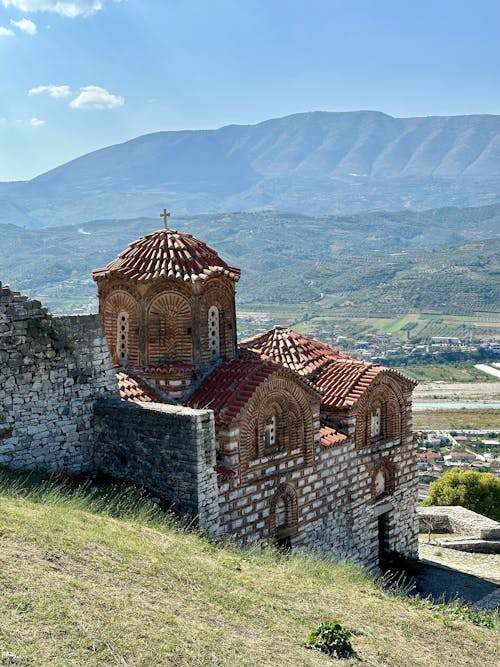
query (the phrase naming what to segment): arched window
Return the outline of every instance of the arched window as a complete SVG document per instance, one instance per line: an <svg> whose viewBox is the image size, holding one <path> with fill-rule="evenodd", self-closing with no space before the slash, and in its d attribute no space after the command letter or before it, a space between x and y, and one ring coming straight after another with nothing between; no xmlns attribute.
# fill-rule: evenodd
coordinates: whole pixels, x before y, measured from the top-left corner
<svg viewBox="0 0 500 667"><path fill-rule="evenodd" d="M210 358L215 359L220 356L220 320L219 309L215 306L211 306L208 312L208 343Z"/></svg>
<svg viewBox="0 0 500 667"><path fill-rule="evenodd" d="M277 491L271 503L270 520L270 534L272 541L280 548L286 550L292 548L292 538L297 534L298 522L298 507L296 494L294 489L288 485L282 485Z"/></svg>
<svg viewBox="0 0 500 667"><path fill-rule="evenodd" d="M276 531L280 531L287 526L287 508L283 497L278 497L280 498L276 501L275 510L275 517Z"/></svg>
<svg viewBox="0 0 500 667"><path fill-rule="evenodd" d="M370 426L370 431L371 439L375 439L380 437L382 433L381 414L381 406L373 407L371 411Z"/></svg>
<svg viewBox="0 0 500 667"><path fill-rule="evenodd" d="M276 415L272 414L268 419L265 425L265 431L264 435L265 439L265 450L268 451L274 449L277 443L276 432Z"/></svg>
<svg viewBox="0 0 500 667"><path fill-rule="evenodd" d="M117 321L117 356L120 365L125 366L128 362L129 317L129 314L125 311L121 311L118 316Z"/></svg>
<svg viewBox="0 0 500 667"><path fill-rule="evenodd" d="M375 476L374 485L375 498L377 499L383 496L387 493L387 478L385 472L382 470L378 470Z"/></svg>

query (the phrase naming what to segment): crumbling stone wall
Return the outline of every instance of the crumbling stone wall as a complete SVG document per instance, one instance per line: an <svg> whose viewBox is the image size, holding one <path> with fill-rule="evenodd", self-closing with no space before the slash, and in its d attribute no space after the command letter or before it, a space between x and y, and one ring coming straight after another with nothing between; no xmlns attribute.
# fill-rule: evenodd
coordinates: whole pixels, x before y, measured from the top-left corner
<svg viewBox="0 0 500 667"><path fill-rule="evenodd" d="M94 401L100 396L116 392L116 377L112 367L105 337L98 316L83 316L53 317L38 302L12 291L0 283L0 464L15 468L52 470L78 472L89 470L93 468L93 443L92 418Z"/></svg>
<svg viewBox="0 0 500 667"><path fill-rule="evenodd" d="M142 485L173 506L178 513L192 515L204 530L214 534L218 533L218 494L215 467L215 447L213 413L209 410L196 410L180 406L150 403L137 404L107 399L98 402L95 409L96 454L95 459L96 471Z"/></svg>

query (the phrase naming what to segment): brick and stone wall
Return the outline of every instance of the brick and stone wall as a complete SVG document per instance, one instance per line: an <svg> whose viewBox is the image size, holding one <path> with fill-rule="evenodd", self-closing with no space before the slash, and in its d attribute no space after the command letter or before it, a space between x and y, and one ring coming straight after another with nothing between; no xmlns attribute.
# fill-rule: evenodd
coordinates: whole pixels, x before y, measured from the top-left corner
<svg viewBox="0 0 500 667"><path fill-rule="evenodd" d="M0 464L15 468L58 470L77 472L91 469L93 465L93 435L92 426L93 404L97 397L117 391L116 380L103 331L98 316L52 317L40 303L12 291L0 283Z"/></svg>
<svg viewBox="0 0 500 667"><path fill-rule="evenodd" d="M208 410L196 410L184 407L152 403L135 404L107 398L96 403L94 425L96 437L95 471L142 485L170 504L177 513L194 516L202 528L213 534L218 533L218 495L215 468L215 446L213 412Z"/></svg>
<svg viewBox="0 0 500 667"><path fill-rule="evenodd" d="M392 437L384 437L375 442L357 443L355 426L359 418L352 411L342 418L349 438L336 446L326 447L316 437L313 460L306 459L301 448L254 460L242 467L231 452L237 452L242 433L234 424L226 430L219 427L217 435L220 449L238 473L220 482L220 532L234 535L245 542L257 540L267 542L275 538L276 520L274 514L279 497L284 495L292 547L319 548L338 558L354 558L368 567L376 567L379 561L379 517L383 515L388 550L415 557L418 549L418 529L415 509L417 498L416 456L411 425L411 395L407 392L400 431ZM375 478L380 469L386 476L386 491L378 496L375 491ZM314 412L315 429L319 427L319 413Z"/></svg>

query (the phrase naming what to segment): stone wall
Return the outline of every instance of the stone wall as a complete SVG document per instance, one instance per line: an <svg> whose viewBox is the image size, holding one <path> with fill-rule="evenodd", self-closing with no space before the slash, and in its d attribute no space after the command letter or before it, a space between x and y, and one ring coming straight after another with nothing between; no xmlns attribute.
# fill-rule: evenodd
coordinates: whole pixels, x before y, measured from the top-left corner
<svg viewBox="0 0 500 667"><path fill-rule="evenodd" d="M197 519L199 526L215 535L218 530L218 503L217 480L215 470L215 446L213 412L208 410L196 410L185 407L151 403L137 404L108 399L96 403L94 425L96 437L96 450L95 461L96 471L142 485L173 506L178 514L189 514Z"/></svg>
<svg viewBox="0 0 500 667"><path fill-rule="evenodd" d="M93 436L92 425L93 405L96 398L117 391L116 380L103 331L98 316L52 317L39 302L20 295L0 283L0 464L15 468L54 470L77 472L89 470L93 467Z"/></svg>
<svg viewBox="0 0 500 667"><path fill-rule="evenodd" d="M481 539L500 539L500 523L494 520L460 506L427 506L417 508L418 517L421 532L441 532L445 533L449 532Z"/></svg>

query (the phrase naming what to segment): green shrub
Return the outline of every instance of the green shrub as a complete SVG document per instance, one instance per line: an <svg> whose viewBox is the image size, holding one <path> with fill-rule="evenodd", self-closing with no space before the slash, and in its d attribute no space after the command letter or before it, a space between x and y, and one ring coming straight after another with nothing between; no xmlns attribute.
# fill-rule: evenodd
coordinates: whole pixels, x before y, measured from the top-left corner
<svg viewBox="0 0 500 667"><path fill-rule="evenodd" d="M497 521L500 521L500 480L490 473L478 472L474 470L463 470L456 467L448 470L437 480L429 486L429 495L421 505L426 506L459 505Z"/></svg>
<svg viewBox="0 0 500 667"><path fill-rule="evenodd" d="M343 628L337 619L330 622L323 622L309 637L306 647L314 649L336 658L347 658L355 656L355 652L351 645L350 638L352 634Z"/></svg>

